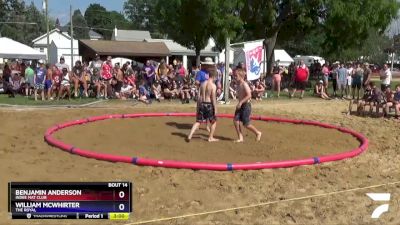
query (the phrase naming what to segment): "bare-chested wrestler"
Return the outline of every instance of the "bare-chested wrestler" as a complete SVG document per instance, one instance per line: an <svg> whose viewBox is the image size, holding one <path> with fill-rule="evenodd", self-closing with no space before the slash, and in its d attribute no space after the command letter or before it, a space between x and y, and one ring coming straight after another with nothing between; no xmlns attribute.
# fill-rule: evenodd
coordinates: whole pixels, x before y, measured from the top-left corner
<svg viewBox="0 0 400 225"><path fill-rule="evenodd" d="M209 71L209 79L201 84L200 86L198 99L199 103L197 109L196 118L196 122L194 123L190 133L187 138L188 143L190 141L195 131L199 128L200 124L209 121L211 125L208 141L211 142L218 141L218 139L214 138L214 134L216 127L216 115L217 111L216 106L216 86L214 80L217 75L217 71L218 70L214 69Z"/></svg>
<svg viewBox="0 0 400 225"><path fill-rule="evenodd" d="M251 106L250 99L251 101L251 91L249 86L245 80L245 74L246 76L245 70L241 69L237 69L235 78L239 85L237 97L239 102L237 103L234 119L234 124L238 137L238 139L234 142L243 142L243 136L240 124L241 121L244 127L248 129L256 135L256 140L260 142L262 133L258 130L252 125L250 124Z"/></svg>

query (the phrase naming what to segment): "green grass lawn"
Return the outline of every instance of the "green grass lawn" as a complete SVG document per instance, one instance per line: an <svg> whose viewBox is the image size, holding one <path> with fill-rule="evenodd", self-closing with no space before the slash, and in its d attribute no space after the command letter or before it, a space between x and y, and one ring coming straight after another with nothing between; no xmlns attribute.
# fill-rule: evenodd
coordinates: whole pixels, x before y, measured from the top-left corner
<svg viewBox="0 0 400 225"><path fill-rule="evenodd" d="M15 98L9 98L8 95L4 94L0 94L0 104L21 105L30 105L34 106L47 105L80 105L85 104L96 101L98 99L92 98L80 98L74 99L73 97L70 101L68 100L63 100L55 101L57 100L49 101L45 100L45 101L40 100L36 101L31 97L28 98L24 96L18 95L15 96Z"/></svg>

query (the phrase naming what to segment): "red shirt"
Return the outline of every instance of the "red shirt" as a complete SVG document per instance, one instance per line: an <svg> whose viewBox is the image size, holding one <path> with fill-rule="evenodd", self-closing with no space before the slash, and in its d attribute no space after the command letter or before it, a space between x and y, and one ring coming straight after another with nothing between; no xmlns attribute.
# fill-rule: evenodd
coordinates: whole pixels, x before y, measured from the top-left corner
<svg viewBox="0 0 400 225"><path fill-rule="evenodd" d="M107 80L112 78L111 69L112 71L112 66L106 63L104 63L102 67L102 71L101 75L103 79Z"/></svg>
<svg viewBox="0 0 400 225"><path fill-rule="evenodd" d="M299 82L303 82L307 80L308 76L308 74L309 72L307 67L303 68L304 67L300 67L296 69L296 75L295 80Z"/></svg>
<svg viewBox="0 0 400 225"><path fill-rule="evenodd" d="M56 67L54 71L53 69L53 75L52 73L53 77L53 80L54 84L60 84L62 77L62 72Z"/></svg>

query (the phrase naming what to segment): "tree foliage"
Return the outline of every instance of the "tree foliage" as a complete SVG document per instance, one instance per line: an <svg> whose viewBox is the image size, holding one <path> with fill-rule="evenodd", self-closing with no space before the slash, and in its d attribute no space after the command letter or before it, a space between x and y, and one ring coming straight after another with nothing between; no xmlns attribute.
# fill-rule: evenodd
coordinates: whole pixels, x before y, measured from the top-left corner
<svg viewBox="0 0 400 225"><path fill-rule="evenodd" d="M158 12L155 9L158 2L162 2L168 4L168 1L148 0L128 0L124 3L123 10L124 8L124 13L132 24L134 29L145 30L158 34L157 23L157 16Z"/></svg>
<svg viewBox="0 0 400 225"><path fill-rule="evenodd" d="M90 4L86 10L84 16L87 23L89 27L90 27L95 31L100 34L106 39L110 39L112 35L112 30L116 27L119 29L129 29L133 28L132 24L120 13L115 11L107 11L102 5L95 3L97 4Z"/></svg>
<svg viewBox="0 0 400 225"><path fill-rule="evenodd" d="M216 6L215 3L218 1L212 0L211 1L205 0L170 0L168 1L158 1L156 7L156 11L159 12L159 20L158 20L160 31L166 34L175 41L191 49L195 50L197 58L196 63L198 66L200 62L200 50L205 48L212 33L212 18L215 12L214 10Z"/></svg>
<svg viewBox="0 0 400 225"><path fill-rule="evenodd" d="M46 24L45 17L44 13L37 9L33 2L29 5L25 5L24 1L12 0L4 0L0 2L0 21L7 22L11 23L4 23L0 24L0 32L2 36L11 38L12 39L28 45L32 45L32 40L46 32ZM54 27L54 21L50 19L50 28ZM12 23L14 22L19 22L20 24ZM34 24L26 24L28 23L36 23Z"/></svg>
<svg viewBox="0 0 400 225"><path fill-rule="evenodd" d="M72 16L73 27L74 33L73 38L78 39L89 39L89 28L87 23L80 10L78 9L79 10L75 10Z"/></svg>

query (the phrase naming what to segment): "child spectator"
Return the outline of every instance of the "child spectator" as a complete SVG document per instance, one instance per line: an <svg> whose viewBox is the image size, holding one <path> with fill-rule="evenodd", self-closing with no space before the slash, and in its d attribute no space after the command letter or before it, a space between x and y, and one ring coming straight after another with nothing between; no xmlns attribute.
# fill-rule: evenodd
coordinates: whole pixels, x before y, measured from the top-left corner
<svg viewBox="0 0 400 225"><path fill-rule="evenodd" d="M33 70L31 65L28 64L26 69L25 70L25 95L26 97L31 96L31 89L35 88L34 87L34 78L35 74L34 70Z"/></svg>
<svg viewBox="0 0 400 225"><path fill-rule="evenodd" d="M395 109L395 117L396 119L400 119L400 85L399 83L396 87L395 92L393 98L394 105Z"/></svg>
<svg viewBox="0 0 400 225"><path fill-rule="evenodd" d="M265 91L265 87L262 82L258 79L255 84L254 87L253 92L252 90L253 99L254 97L257 101L261 101Z"/></svg>
<svg viewBox="0 0 400 225"><path fill-rule="evenodd" d="M67 68L62 68L62 79L60 85L60 87L57 99L58 101L60 98L64 98L65 91L67 93L69 101L71 97L70 84L71 78L70 73L69 73Z"/></svg>
<svg viewBox="0 0 400 225"><path fill-rule="evenodd" d="M139 101L140 101L146 104L150 104L151 102L150 96L150 92L147 89L146 84L146 80L144 79L142 79L140 83L139 90Z"/></svg>
<svg viewBox="0 0 400 225"><path fill-rule="evenodd" d="M319 97L326 100L331 100L331 99L327 94L325 90L325 88L323 80L320 80L315 86L314 90L314 94Z"/></svg>
<svg viewBox="0 0 400 225"><path fill-rule="evenodd" d="M43 102L45 100L44 93L44 87L46 75L46 71L43 60L39 60L39 68L38 68L34 77L35 91L34 92L35 97L35 101L37 101L37 98L38 90L41 94L41 98Z"/></svg>

